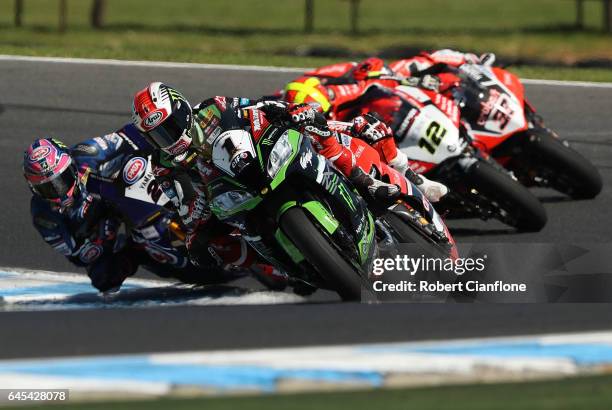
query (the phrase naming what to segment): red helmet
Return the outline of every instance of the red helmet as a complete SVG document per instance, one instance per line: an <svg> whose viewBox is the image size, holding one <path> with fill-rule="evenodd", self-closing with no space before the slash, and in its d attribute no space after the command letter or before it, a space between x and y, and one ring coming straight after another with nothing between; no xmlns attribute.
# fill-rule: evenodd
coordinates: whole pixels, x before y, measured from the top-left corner
<svg viewBox="0 0 612 410"><path fill-rule="evenodd" d="M365 80L371 77L377 77L382 74L391 75L392 71L387 67L382 59L375 57L370 57L357 64L353 71L353 78L358 81Z"/></svg>
<svg viewBox="0 0 612 410"><path fill-rule="evenodd" d="M284 100L288 102L299 104L300 103L316 103L320 105L323 112L325 113L330 110L331 104L329 100L329 95L326 88L322 85L320 80L316 77L307 77L301 77L287 84L284 89Z"/></svg>
<svg viewBox="0 0 612 410"><path fill-rule="evenodd" d="M187 151L192 142L192 131L194 124L192 109L186 98L178 90L159 82L154 82L134 95L132 121L136 127L146 135L151 143L156 147L171 155L179 155Z"/></svg>

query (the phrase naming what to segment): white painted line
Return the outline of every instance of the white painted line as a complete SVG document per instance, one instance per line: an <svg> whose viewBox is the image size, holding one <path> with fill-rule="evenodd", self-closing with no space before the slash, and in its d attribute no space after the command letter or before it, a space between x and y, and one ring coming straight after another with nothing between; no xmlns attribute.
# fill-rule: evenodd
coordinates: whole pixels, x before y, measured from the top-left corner
<svg viewBox="0 0 612 410"><path fill-rule="evenodd" d="M268 72L301 73L310 69L307 68L295 68L267 66L243 65L219 64L189 63L173 62L151 61L137 61L127 60L105 59L70 58L56 57L42 57L26 56L4 55L0 55L0 61L13 61L36 62L52 63L73 64L98 65L119 66L149 67L172 68L204 69L213 70L247 71Z"/></svg>
<svg viewBox="0 0 612 410"><path fill-rule="evenodd" d="M565 81L555 80L533 79L520 79L525 84L539 85L554 86L573 87L590 88L601 88L608 89L612 88L612 83L602 82L578 81Z"/></svg>
<svg viewBox="0 0 612 410"><path fill-rule="evenodd" d="M71 58L63 57L44 57L32 56L4 55L0 54L0 61L16 61L71 64L120 66L146 67L177 68L219 70L288 73L302 73L313 68L302 68L270 66L224 64L188 63L177 62L130 60L104 59ZM551 80L537 79L520 79L524 84L570 87L595 88L612 88L612 83L606 82L572 81Z"/></svg>
<svg viewBox="0 0 612 410"><path fill-rule="evenodd" d="M434 340L413 342L404 342L356 344L329 346L322 345L305 347L294 347L267 349L227 350L209 351L190 351L174 353L162 353L150 355L151 360L158 362L189 363L194 363L202 361L209 363L218 363L222 362L233 363L245 360L257 361L261 358L268 358L272 354L277 358L291 358L302 357L308 354L322 358L327 357L339 357L358 349L367 347L373 351L400 349L418 349L443 347L467 347L485 344L515 344L529 342L538 342L544 345L567 344L612 344L612 331L600 331L598 332L585 332L521 335L494 337Z"/></svg>
<svg viewBox="0 0 612 410"><path fill-rule="evenodd" d="M4 373L0 375L0 385L4 389L33 389L48 390L55 389L69 389L71 394L75 391L91 393L136 393L150 395L161 395L168 394L171 390L172 386L168 383L160 382L143 382L119 379L113 380L105 380L97 379L91 380L75 377L66 377L46 375L30 375L19 373Z"/></svg>
<svg viewBox="0 0 612 410"><path fill-rule="evenodd" d="M278 370L308 370L325 369L337 371L356 372L405 373L450 373L469 374L483 367L522 372L529 371L571 374L578 372L578 367L570 359L545 357L509 357L475 356L468 354L444 354L402 351L371 351L372 345L357 345L342 347L271 349L236 351L221 351L215 352L155 354L150 357L151 363L169 365L234 366L259 367L270 368ZM412 344L404 344L405 349L411 348Z"/></svg>

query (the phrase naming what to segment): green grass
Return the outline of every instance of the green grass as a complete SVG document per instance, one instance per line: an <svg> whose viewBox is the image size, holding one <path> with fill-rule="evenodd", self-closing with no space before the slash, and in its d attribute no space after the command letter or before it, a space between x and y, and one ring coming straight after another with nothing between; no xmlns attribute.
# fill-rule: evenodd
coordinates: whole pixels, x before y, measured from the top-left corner
<svg viewBox="0 0 612 410"><path fill-rule="evenodd" d="M451 386L409 389L399 389L303 394L191 399L165 399L154 401L135 401L27 407L17 407L22 410L44 409L51 410L78 410L82 409L99 410L163 410L167 409L180 410L202 409L209 410L253 410L257 409L274 410L343 410L371 410L375 409L420 410L536 410L540 409L561 410L608 410L612 408L612 376L594 376L542 382L483 385Z"/></svg>
<svg viewBox="0 0 612 410"><path fill-rule="evenodd" d="M574 0L429 0L425 2L400 0L362 1L360 24L361 34L354 37L348 33L348 3L344 0L315 0L315 33L303 34L303 0L241 0L225 1L179 0L168 2L141 0L108 0L107 26L103 31L92 31L87 24L89 1L69 0L68 31L62 34L57 32L57 2L46 0L25 0L24 28L12 27L12 1L0 1L0 53L29 55L85 57L292 66L316 66L347 58L296 57L296 51L309 47L330 46L365 54L394 46L410 46L428 48L450 47L478 52L493 51L508 57L533 57L570 62L586 58L612 58L612 37L598 32L600 13L598 2L587 2L587 31L574 31ZM604 71L560 71L535 69L530 71L541 77L589 80L609 80L611 76Z"/></svg>

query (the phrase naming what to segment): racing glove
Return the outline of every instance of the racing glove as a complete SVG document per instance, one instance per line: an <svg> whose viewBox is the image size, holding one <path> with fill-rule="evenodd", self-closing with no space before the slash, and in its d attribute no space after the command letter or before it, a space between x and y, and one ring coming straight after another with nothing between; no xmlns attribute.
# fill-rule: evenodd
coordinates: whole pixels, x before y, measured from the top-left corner
<svg viewBox="0 0 612 410"><path fill-rule="evenodd" d="M259 110L263 111L266 116L267 120L273 123L281 123L287 120L287 113L288 103L280 101L272 100L263 100L265 101L260 101L254 106Z"/></svg>
<svg viewBox="0 0 612 410"><path fill-rule="evenodd" d="M390 127L386 124L378 119L375 115L369 114L364 115L360 116L353 119L352 131L352 135L366 141L370 144L374 144L385 138L393 138L393 133Z"/></svg>
<svg viewBox="0 0 612 410"><path fill-rule="evenodd" d="M406 155L398 149L393 137L393 133L390 127L380 120L375 115L369 114L362 115L364 116L356 117L353 121L353 125L351 129L351 135L364 140L370 145L377 150L383 160L404 176L409 166L408 159Z"/></svg>
<svg viewBox="0 0 612 410"><path fill-rule="evenodd" d="M309 104L303 103L301 104L290 104L287 109L287 111L290 117L290 121L297 126L304 126L315 122L316 115L318 112L314 107Z"/></svg>

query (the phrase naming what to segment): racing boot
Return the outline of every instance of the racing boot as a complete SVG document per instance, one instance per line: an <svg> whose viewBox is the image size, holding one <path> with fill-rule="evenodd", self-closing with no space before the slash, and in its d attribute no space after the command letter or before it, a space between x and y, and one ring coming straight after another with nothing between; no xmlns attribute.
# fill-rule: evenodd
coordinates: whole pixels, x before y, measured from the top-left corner
<svg viewBox="0 0 612 410"><path fill-rule="evenodd" d="M435 202L439 202L442 197L448 193L448 187L441 183L427 179L425 176L417 174L409 168L408 169L405 174L406 178L418 187L423 193L428 200L433 203Z"/></svg>

